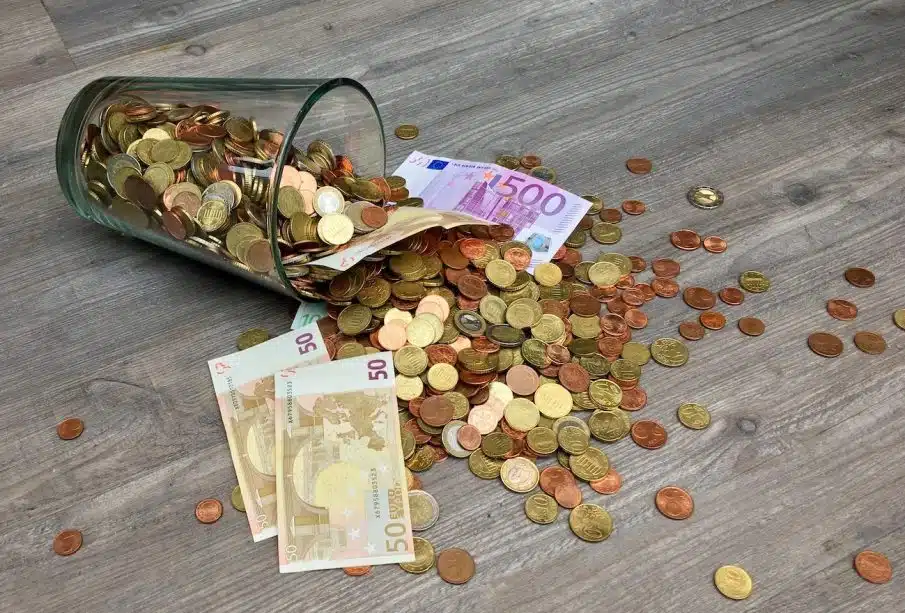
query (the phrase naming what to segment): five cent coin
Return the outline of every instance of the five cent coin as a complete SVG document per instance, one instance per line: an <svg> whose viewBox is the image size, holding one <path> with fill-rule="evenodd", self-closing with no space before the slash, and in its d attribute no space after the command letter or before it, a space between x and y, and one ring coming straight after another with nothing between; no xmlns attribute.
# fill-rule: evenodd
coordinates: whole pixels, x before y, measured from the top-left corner
<svg viewBox="0 0 905 613"><path fill-rule="evenodd" d="M82 433L84 429L84 424L82 420L77 418L69 418L57 424L57 432L60 439L67 440L71 440L79 437Z"/></svg>
<svg viewBox="0 0 905 613"><path fill-rule="evenodd" d="M57 554L63 556L72 555L82 547L83 540L81 531L70 529L61 531L54 539L53 544L53 551Z"/></svg>
<svg viewBox="0 0 905 613"><path fill-rule="evenodd" d="M222 504L217 499L206 499L199 502L195 508L195 516L198 521L205 524L210 524L216 522L222 516L223 510Z"/></svg>
<svg viewBox="0 0 905 613"><path fill-rule="evenodd" d="M872 583L879 584L888 582L892 576L892 567L888 558L884 555L873 551L867 550L859 553L854 559L854 567L857 573L864 579Z"/></svg>
<svg viewBox="0 0 905 613"><path fill-rule="evenodd" d="M440 552L437 557L436 561L438 573L443 580L449 583L458 585L466 583L474 576L476 568L475 563L472 557L467 551L457 548L451 548Z"/></svg>

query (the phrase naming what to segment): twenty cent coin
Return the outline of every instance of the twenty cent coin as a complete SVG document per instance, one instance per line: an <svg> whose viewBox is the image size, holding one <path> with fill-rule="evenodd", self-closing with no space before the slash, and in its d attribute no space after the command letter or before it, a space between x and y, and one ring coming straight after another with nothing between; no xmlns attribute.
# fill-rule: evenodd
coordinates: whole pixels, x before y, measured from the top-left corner
<svg viewBox="0 0 905 613"><path fill-rule="evenodd" d="M726 597L735 600L743 600L750 596L753 586L752 580L748 574L742 567L728 565L718 568L714 575L714 582L718 590Z"/></svg>

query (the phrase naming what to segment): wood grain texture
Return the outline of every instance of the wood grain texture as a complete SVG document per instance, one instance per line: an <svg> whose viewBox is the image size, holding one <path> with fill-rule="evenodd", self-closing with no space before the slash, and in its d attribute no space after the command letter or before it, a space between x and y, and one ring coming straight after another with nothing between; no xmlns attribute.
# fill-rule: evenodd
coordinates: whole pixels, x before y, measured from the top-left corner
<svg viewBox="0 0 905 613"><path fill-rule="evenodd" d="M447 2L436 0L228 3L212 15L216 3L46 2L16 0L0 44L17 51L0 59L0 219L0 347L0 611L336 611L589 610L638 611L900 612L905 564L905 469L901 433L905 427L905 334L892 324L891 312L904 306L902 193L905 186L905 10L894 0L589 1ZM231 351L237 333L252 326L287 331L293 306L284 298L80 220L68 209L55 180L53 146L59 120L72 95L90 79L109 74L245 75L295 77L349 76L361 80L374 94L389 129L402 122L417 122L422 134L414 143L388 139L389 170L414 148L443 155L487 161L502 153L536 152L560 174L560 184L577 193L600 193L610 207L630 197L646 201L649 212L623 221L624 239L611 250L647 258L671 256L682 262L681 284L720 289L750 267L766 272L774 288L735 307L720 306L730 325L691 345L691 362L679 370L648 365L642 383L650 402L640 415L664 422L671 440L651 453L626 440L605 448L625 484L616 496L584 495L612 512L617 532L603 544L585 544L570 535L565 511L553 526L534 526L523 517L523 497L471 476L464 463L450 458L421 477L441 505L441 521L425 535L439 548L462 546L474 554L479 572L467 586L447 586L433 573L415 577L389 566L357 580L335 571L280 577L273 542L252 544L245 520L226 502L235 479L205 361ZM744 605L727 602L712 586L712 572L722 564L742 564L755 579L754 595ZM675 333L679 322L697 316L677 298L647 304L651 323L635 337L645 341ZM695 495L696 514L684 523L665 519L652 506L655 490L667 484L682 485ZM731 247L723 255L679 252L668 243L668 233L683 226L724 237ZM851 568L853 555L865 547L885 552L897 570L885 587L864 583ZM31 53L5 36L36 28L61 60L47 73L25 69ZM804 339L814 330L834 331L846 342L842 357L828 361L809 352ZM683 201L688 186L710 183L725 191L727 204L715 211L700 211ZM702 433L681 428L674 411L685 400L708 405L714 424ZM85 545L69 559L51 554L52 537L68 526L84 531ZM193 519L194 503L211 495L228 504L223 520L208 527ZM890 346L883 356L862 355L850 339L861 328L881 332ZM861 310L855 322L832 321L823 306L833 296L853 300ZM841 275L851 264L871 267L879 282L869 290L852 288ZM87 431L76 441L59 441L53 427L71 414L83 418ZM763 318L768 332L756 339L741 336L734 324L743 314ZM623 160L636 154L653 158L656 171L642 178L625 172Z"/></svg>
<svg viewBox="0 0 905 613"><path fill-rule="evenodd" d="M41 3L34 0L6 0L2 6L2 19L0 19L0 89L6 89L28 83L34 83L46 78L71 72L75 67L48 15Z"/></svg>

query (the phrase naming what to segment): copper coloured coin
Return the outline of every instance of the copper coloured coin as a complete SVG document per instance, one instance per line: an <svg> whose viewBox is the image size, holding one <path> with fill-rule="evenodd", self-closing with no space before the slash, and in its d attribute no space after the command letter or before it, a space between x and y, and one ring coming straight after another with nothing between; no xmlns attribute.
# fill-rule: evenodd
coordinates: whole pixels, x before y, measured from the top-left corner
<svg viewBox="0 0 905 613"><path fill-rule="evenodd" d="M650 284L644 283L639 283L634 287L641 292L645 302L648 302L652 300L657 296Z"/></svg>
<svg viewBox="0 0 905 613"><path fill-rule="evenodd" d="M699 319L701 325L708 329L715 330L721 329L725 326L726 322L725 316L718 312L709 310L701 313Z"/></svg>
<svg viewBox="0 0 905 613"><path fill-rule="evenodd" d="M643 158L631 158L626 161L626 166L629 171L634 174L647 174L651 172L652 168L652 163L649 159Z"/></svg>
<svg viewBox="0 0 905 613"><path fill-rule="evenodd" d="M648 316L641 310L632 308L627 310L622 314L628 326L633 329L641 329L647 326L648 320Z"/></svg>
<svg viewBox="0 0 905 613"><path fill-rule="evenodd" d="M575 478L569 470L560 466L551 466L544 469L540 472L539 483L542 490L549 495L553 496L557 490L566 485L575 485Z"/></svg>
<svg viewBox="0 0 905 613"><path fill-rule="evenodd" d="M647 449L657 449L663 446L667 440L667 433L664 427L658 422L651 420L640 420L633 423L631 427L631 436L634 442L640 446Z"/></svg>
<svg viewBox="0 0 905 613"><path fill-rule="evenodd" d="M700 340L705 336L706 330L700 323L692 321L681 322L678 328L679 334L684 338L688 340Z"/></svg>
<svg viewBox="0 0 905 613"><path fill-rule="evenodd" d="M703 239L703 246L706 251L713 253L722 253L726 251L728 245L724 239L716 236L708 236Z"/></svg>
<svg viewBox="0 0 905 613"><path fill-rule="evenodd" d="M479 430L474 425L466 424L457 430L457 441L463 448L469 451L473 451L479 448L482 441L482 437Z"/></svg>
<svg viewBox="0 0 905 613"><path fill-rule="evenodd" d="M744 293L739 288L733 287L727 287L720 290L718 294L720 299L725 303L733 306L741 304L744 300Z"/></svg>
<svg viewBox="0 0 905 613"><path fill-rule="evenodd" d="M679 292L679 284L670 278L655 277L650 283L651 287L657 296L668 298L675 297Z"/></svg>
<svg viewBox="0 0 905 613"><path fill-rule="evenodd" d="M531 169L541 165L542 161L540 157L536 155L530 154L526 154L521 157L519 162L522 167L530 170Z"/></svg>
<svg viewBox="0 0 905 613"><path fill-rule="evenodd" d="M472 260L480 258L485 255L487 247L483 240L475 238L465 238L459 244L459 249L464 256Z"/></svg>
<svg viewBox="0 0 905 613"><path fill-rule="evenodd" d="M520 364L511 367L506 374L506 383L513 393L522 396L529 396L537 390L539 383L539 377L535 370L529 366Z"/></svg>
<svg viewBox="0 0 905 613"><path fill-rule="evenodd" d="M57 433L60 439L67 440L72 440L79 437L84 430L84 423L81 419L75 418L68 418L61 422L57 426Z"/></svg>
<svg viewBox="0 0 905 613"><path fill-rule="evenodd" d="M844 274L845 278L850 284L860 288L868 288L875 284L875 276L870 270L858 267L846 269Z"/></svg>
<svg viewBox="0 0 905 613"><path fill-rule="evenodd" d="M672 278L677 276L680 272L680 263L670 258L659 258L652 261L651 266L655 276L665 278Z"/></svg>
<svg viewBox="0 0 905 613"><path fill-rule="evenodd" d="M631 273L637 273L646 270L647 264L646 260L639 256L628 256L631 263Z"/></svg>
<svg viewBox="0 0 905 613"><path fill-rule="evenodd" d="M846 321L854 320L856 318L858 310L856 305L849 301L842 299L832 299L827 302L826 306L828 314L832 317L839 320Z"/></svg>
<svg viewBox="0 0 905 613"><path fill-rule="evenodd" d="M684 229L670 233L670 239L673 245L680 249L690 251L699 248L701 244L701 239L699 235L691 230Z"/></svg>
<svg viewBox="0 0 905 613"><path fill-rule="evenodd" d="M597 348L601 355L610 359L615 360L621 353L624 343L616 337L606 337L597 340Z"/></svg>
<svg viewBox="0 0 905 613"><path fill-rule="evenodd" d="M602 208L599 214L599 218L603 221L609 223L617 223L621 222L622 218L622 213L619 209L613 208Z"/></svg>
<svg viewBox="0 0 905 613"><path fill-rule="evenodd" d="M446 396L430 396L425 399L420 408L420 417L424 423L430 426L439 428L445 425L451 421L455 412L455 408L451 400Z"/></svg>
<svg viewBox="0 0 905 613"><path fill-rule="evenodd" d="M891 563L885 555L877 552L867 550L861 552L854 557L854 567L857 573L864 579L869 582L877 584L882 584L888 582L892 577L893 572Z"/></svg>
<svg viewBox="0 0 905 613"><path fill-rule="evenodd" d="M462 295L473 300L479 300L485 296L488 292L487 284L482 277L474 274L466 274L458 279L457 287Z"/></svg>
<svg viewBox="0 0 905 613"><path fill-rule="evenodd" d="M369 227L375 229L383 227L388 222L388 216L386 212L382 207L376 206L366 207L361 210L361 218L363 223Z"/></svg>
<svg viewBox="0 0 905 613"><path fill-rule="evenodd" d="M614 469L610 468L606 475L599 479L590 481L589 484L594 491L601 494L614 494L621 489L622 481L621 475Z"/></svg>
<svg viewBox="0 0 905 613"><path fill-rule="evenodd" d="M737 325L741 332L749 336L760 336L765 330L765 324L757 318L751 317L744 317L739 320Z"/></svg>
<svg viewBox="0 0 905 613"><path fill-rule="evenodd" d="M364 576L370 574L371 570L371 566L356 566L354 567L344 567L343 570L347 575L354 576Z"/></svg>
<svg viewBox="0 0 905 613"><path fill-rule="evenodd" d="M808 338L808 345L813 352L824 357L837 357L843 352L843 344L841 340L833 334L822 332L817 332L811 334Z"/></svg>
<svg viewBox="0 0 905 613"><path fill-rule="evenodd" d="M866 353L875 355L882 354L885 350L887 345L883 337L877 333L866 331L859 331L854 336L854 343L858 349Z"/></svg>
<svg viewBox="0 0 905 613"><path fill-rule="evenodd" d="M683 293L683 298L686 303L693 308L700 310L705 310L710 309L715 305L716 299L713 293L705 288L699 287L687 287Z"/></svg>
<svg viewBox="0 0 905 613"><path fill-rule="evenodd" d="M588 372L579 363L570 362L562 365L558 374L561 385L571 392L576 393L584 392L588 390L590 382L590 377Z"/></svg>
<svg viewBox="0 0 905 613"><path fill-rule="evenodd" d="M643 408L647 402L647 395L645 391L638 386L622 390L622 398L619 405L623 410L630 411L637 411Z"/></svg>
<svg viewBox="0 0 905 613"><path fill-rule="evenodd" d="M441 551L436 558L436 564L439 576L448 583L457 585L466 583L474 576L476 568L474 560L468 552L462 549L456 548L452 548Z"/></svg>
<svg viewBox="0 0 905 613"><path fill-rule="evenodd" d="M83 541L82 532L72 529L68 529L62 531L56 535L53 541L53 550L57 555L64 556L68 556L73 554L81 548Z"/></svg>
<svg viewBox="0 0 905 613"><path fill-rule="evenodd" d="M223 510L222 504L219 500L213 499L205 499L196 504L195 511L196 518L200 523L209 524L216 522L222 516Z"/></svg>
<svg viewBox="0 0 905 613"><path fill-rule="evenodd" d="M627 200L622 203L622 209L626 214L633 215L640 215L644 213L646 209L645 203L639 200Z"/></svg>
<svg viewBox="0 0 905 613"><path fill-rule="evenodd" d="M570 509L574 508L582 502L582 492L574 482L572 483L564 484L556 488L554 495L554 497L559 505L565 508Z"/></svg>
<svg viewBox="0 0 905 613"><path fill-rule="evenodd" d="M627 304L634 307L642 305L645 301L643 292L636 287L630 287L623 290L621 296L622 300Z"/></svg>
<svg viewBox="0 0 905 613"><path fill-rule="evenodd" d="M472 339L471 344L471 348L478 352L485 354L490 354L499 352L500 346L486 336L481 336Z"/></svg>
<svg viewBox="0 0 905 613"><path fill-rule="evenodd" d="M688 492L683 489L676 486L666 486L658 491L655 497L655 503L658 510L665 516L671 519L678 520L682 520L686 519L692 515L694 507L693 499Z"/></svg>
<svg viewBox="0 0 905 613"><path fill-rule="evenodd" d="M574 294L569 300L569 306L572 312L581 316L590 316L597 315L600 311L600 302L588 294L582 294Z"/></svg>
<svg viewBox="0 0 905 613"><path fill-rule="evenodd" d="M520 247L512 247L506 251L502 258L512 264L517 271L525 270L529 266L531 258L531 253Z"/></svg>
<svg viewBox="0 0 905 613"><path fill-rule="evenodd" d="M448 345L438 344L436 345L430 345L424 349L428 358L429 365L433 365L439 363L445 363L455 366L457 363L457 353L455 349Z"/></svg>

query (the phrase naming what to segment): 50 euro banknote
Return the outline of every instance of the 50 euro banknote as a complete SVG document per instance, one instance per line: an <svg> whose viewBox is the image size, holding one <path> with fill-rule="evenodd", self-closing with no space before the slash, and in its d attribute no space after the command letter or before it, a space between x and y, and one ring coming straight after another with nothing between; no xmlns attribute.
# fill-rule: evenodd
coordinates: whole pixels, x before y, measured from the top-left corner
<svg viewBox="0 0 905 613"><path fill-rule="evenodd" d="M275 406L274 373L288 367L329 362L329 355L318 326L311 324L242 351L209 361L208 363L235 470L242 494L254 542L275 536L277 532L277 483L275 447Z"/></svg>
<svg viewBox="0 0 905 613"><path fill-rule="evenodd" d="M283 573L320 569L405 562L415 560L391 352L382 352L305 368L291 368L276 374L276 436L279 569Z"/></svg>

